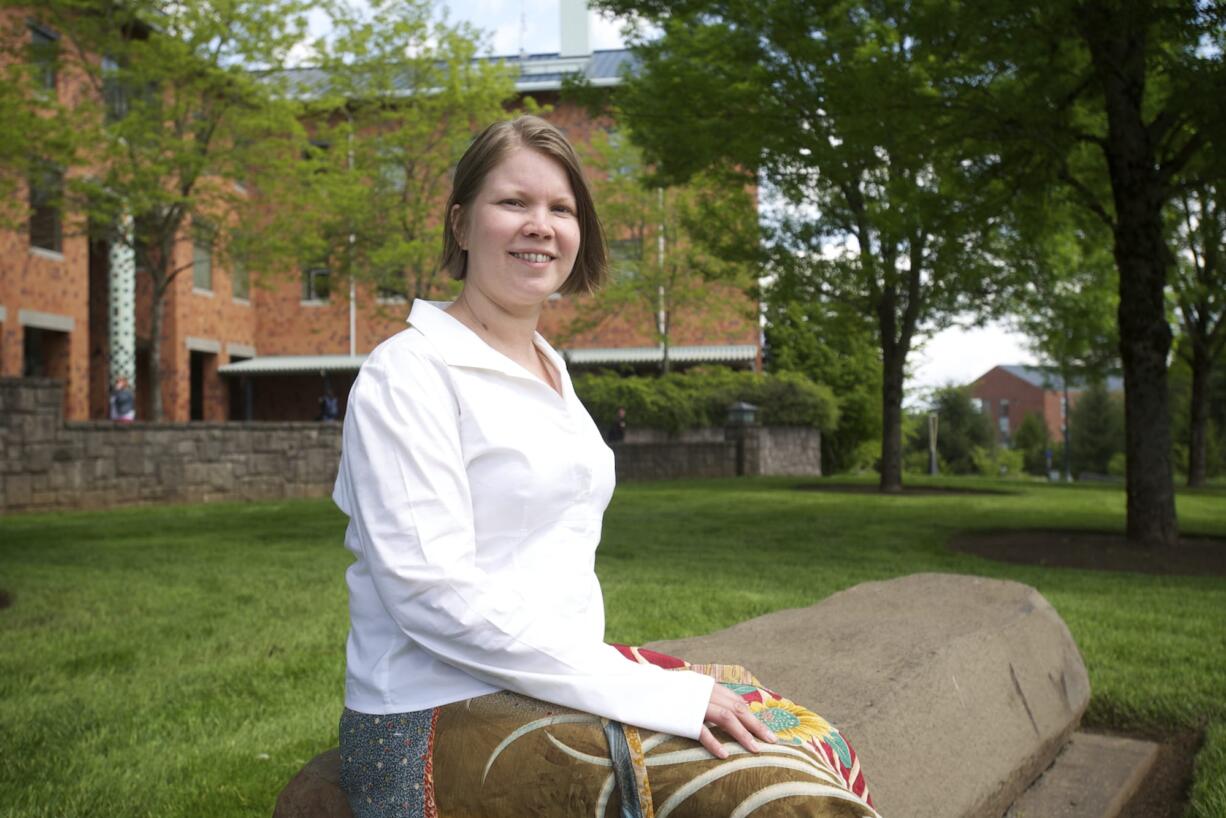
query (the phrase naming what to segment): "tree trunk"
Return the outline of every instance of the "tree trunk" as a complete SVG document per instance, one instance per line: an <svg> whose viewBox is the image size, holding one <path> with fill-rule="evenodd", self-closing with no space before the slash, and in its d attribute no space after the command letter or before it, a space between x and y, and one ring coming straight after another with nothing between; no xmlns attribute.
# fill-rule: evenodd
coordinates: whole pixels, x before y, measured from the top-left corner
<svg viewBox="0 0 1226 818"><path fill-rule="evenodd" d="M1177 539L1167 381L1167 358L1171 343L1164 296L1170 256L1164 242L1162 212L1167 193L1152 139L1143 116L1147 48L1145 22L1096 5L1083 21L1083 30L1104 95L1108 126L1105 150L1115 208L1114 254L1119 274L1119 327L1125 386L1127 537L1130 542L1150 548L1174 547Z"/></svg>
<svg viewBox="0 0 1226 818"><path fill-rule="evenodd" d="M1192 376L1189 412L1189 452L1187 484L1191 489L1205 486L1207 475L1207 429L1209 414L1209 383L1212 367L1212 358L1205 344L1194 340L1191 366Z"/></svg>
<svg viewBox="0 0 1226 818"><path fill-rule="evenodd" d="M895 344L883 344L882 431L882 444L879 488L883 492L900 492L902 488L902 405L905 373L904 369L905 353Z"/></svg>

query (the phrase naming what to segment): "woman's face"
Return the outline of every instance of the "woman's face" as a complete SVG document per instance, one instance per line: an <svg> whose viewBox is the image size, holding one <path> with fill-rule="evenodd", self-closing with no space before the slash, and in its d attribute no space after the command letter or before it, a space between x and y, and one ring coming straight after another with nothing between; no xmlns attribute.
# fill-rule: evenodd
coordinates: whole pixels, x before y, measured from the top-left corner
<svg viewBox="0 0 1226 818"><path fill-rule="evenodd" d="M552 158L529 148L517 147L489 172L474 199L465 208L456 207L451 214L460 244L468 252L465 288L473 288L505 309L538 307L567 280L574 266L581 240L573 191L564 167Z"/></svg>

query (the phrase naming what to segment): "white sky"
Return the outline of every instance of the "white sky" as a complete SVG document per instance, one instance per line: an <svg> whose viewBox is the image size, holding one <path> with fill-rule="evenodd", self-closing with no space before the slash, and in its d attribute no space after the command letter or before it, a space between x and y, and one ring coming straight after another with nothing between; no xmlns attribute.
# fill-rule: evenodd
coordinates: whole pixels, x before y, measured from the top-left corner
<svg viewBox="0 0 1226 818"><path fill-rule="evenodd" d="M907 384L909 405L920 401L925 390L950 383L967 384L997 364L1035 363L1035 359L1025 348L1025 338L998 323L976 329L951 328L933 336L921 349L911 352L909 370L913 373ZM555 52L559 50L559 0L453 0L441 4L452 21L468 21L488 34L486 54L501 55ZM619 23L589 11L589 36L592 49L622 48ZM312 20L314 33L322 33L319 17Z"/></svg>
<svg viewBox="0 0 1226 818"><path fill-rule="evenodd" d="M1026 349L1026 338L1002 324L994 323L981 328L964 329L953 327L937 334L909 356L911 376L907 383L907 400L909 404L921 401L923 391L952 382L961 385L966 385L998 364L1035 364L1037 359Z"/></svg>

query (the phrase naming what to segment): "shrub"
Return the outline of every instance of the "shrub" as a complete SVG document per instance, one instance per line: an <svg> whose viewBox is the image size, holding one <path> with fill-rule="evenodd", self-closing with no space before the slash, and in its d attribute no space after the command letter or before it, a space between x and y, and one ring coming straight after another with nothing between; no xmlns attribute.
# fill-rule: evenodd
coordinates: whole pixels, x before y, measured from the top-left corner
<svg viewBox="0 0 1226 818"><path fill-rule="evenodd" d="M602 430L612 423L620 406L626 409L628 423L633 427L657 429L675 433L683 429L725 425L729 405L741 400L759 407L758 422L764 425L793 425L832 428L838 419L838 404L831 390L797 373L767 374L737 371L721 367L703 367L684 373L674 373L661 377L623 377L610 373L580 374L573 379L577 394Z"/></svg>
<svg viewBox="0 0 1226 818"><path fill-rule="evenodd" d="M932 410L938 414L937 446L939 459L955 474L971 474L978 470L973 457L973 450L977 447L988 449L994 448L995 436L989 416L978 409L972 401L968 388L950 385L936 389L932 399ZM906 437L911 447L924 452L926 458L929 445L929 433L926 412L911 417L911 434Z"/></svg>
<svg viewBox="0 0 1226 818"><path fill-rule="evenodd" d="M1020 478L1023 474L1023 453L1020 451L997 447L988 448L977 446L971 450L971 457L978 473L984 476L998 478Z"/></svg>
<svg viewBox="0 0 1226 818"><path fill-rule="evenodd" d="M1052 446L1047 426L1041 415L1036 412L1029 412L1023 419L1013 439L1013 448L1023 453L1023 467L1027 473L1046 477L1048 470L1046 452Z"/></svg>

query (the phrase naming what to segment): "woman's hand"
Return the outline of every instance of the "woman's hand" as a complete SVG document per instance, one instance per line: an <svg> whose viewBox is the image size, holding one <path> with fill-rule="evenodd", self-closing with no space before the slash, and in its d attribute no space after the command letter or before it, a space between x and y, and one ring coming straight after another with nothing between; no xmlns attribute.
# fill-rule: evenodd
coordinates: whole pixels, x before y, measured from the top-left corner
<svg viewBox="0 0 1226 818"><path fill-rule="evenodd" d="M711 754L720 759L726 758L728 753L709 728L714 725L721 728L749 751L756 753L761 749L754 737L770 743L776 742L777 738L762 721L753 715L745 701L722 684L716 683L713 688L699 741Z"/></svg>

